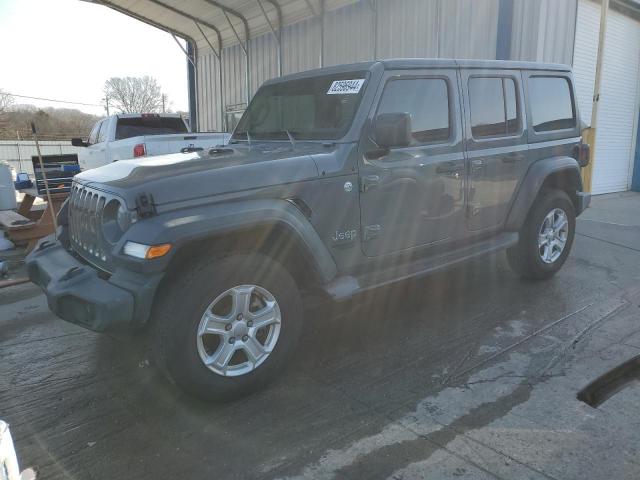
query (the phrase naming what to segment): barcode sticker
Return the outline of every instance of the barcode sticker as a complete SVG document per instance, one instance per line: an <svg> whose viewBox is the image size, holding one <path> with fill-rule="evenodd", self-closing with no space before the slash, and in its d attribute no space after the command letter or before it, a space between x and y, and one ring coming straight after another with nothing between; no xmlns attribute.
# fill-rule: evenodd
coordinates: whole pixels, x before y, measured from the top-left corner
<svg viewBox="0 0 640 480"><path fill-rule="evenodd" d="M351 80L339 80L333 81L327 93L328 94L357 94L361 88L364 83L365 79L353 79Z"/></svg>

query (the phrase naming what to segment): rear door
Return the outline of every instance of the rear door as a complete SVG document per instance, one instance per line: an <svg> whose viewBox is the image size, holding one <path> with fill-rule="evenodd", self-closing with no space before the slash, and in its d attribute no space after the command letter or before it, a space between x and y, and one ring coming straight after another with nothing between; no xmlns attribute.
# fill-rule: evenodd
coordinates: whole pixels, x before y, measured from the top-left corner
<svg viewBox="0 0 640 480"><path fill-rule="evenodd" d="M524 117L524 100L522 92L522 79L519 71L502 70L461 69L461 73L465 110L465 139L468 167L468 186L467 225L469 230L475 232L499 228L504 222L518 183L528 168L526 152L528 148Z"/></svg>
<svg viewBox="0 0 640 480"><path fill-rule="evenodd" d="M86 148L86 166L81 165L81 169L91 169L107 164L107 131L110 124L109 118L103 120L97 125L97 129L95 133L95 143ZM94 133L93 130L89 140L92 141L92 137Z"/></svg>
<svg viewBox="0 0 640 480"><path fill-rule="evenodd" d="M371 138L371 132L364 136L360 146L361 156L360 174L361 194L361 213L363 250L367 256L375 256L420 246L441 243L457 238L464 232L464 157L457 73L455 69L436 69L422 71L387 71L383 79L383 86L376 99L377 107L370 112L369 126L378 113L410 113L412 125L412 141L410 146L397 148L381 153Z"/></svg>

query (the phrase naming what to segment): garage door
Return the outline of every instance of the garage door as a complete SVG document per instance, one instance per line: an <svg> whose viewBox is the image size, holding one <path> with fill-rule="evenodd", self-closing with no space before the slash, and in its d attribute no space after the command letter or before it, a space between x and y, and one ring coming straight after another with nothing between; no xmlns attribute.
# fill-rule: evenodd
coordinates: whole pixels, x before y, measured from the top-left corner
<svg viewBox="0 0 640 480"><path fill-rule="evenodd" d="M609 10L602 78L592 191L596 193L607 193L627 190L630 185L632 169L636 123L639 109L640 43L640 22L615 11ZM592 99L596 60L600 11L600 5L588 0L580 0L578 12L574 58L574 73L581 116L586 123L590 123Z"/></svg>

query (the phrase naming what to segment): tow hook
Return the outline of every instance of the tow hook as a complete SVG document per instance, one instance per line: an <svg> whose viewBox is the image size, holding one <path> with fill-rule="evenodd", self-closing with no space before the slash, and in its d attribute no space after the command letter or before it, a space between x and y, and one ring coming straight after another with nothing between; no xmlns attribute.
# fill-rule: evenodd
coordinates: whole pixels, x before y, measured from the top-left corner
<svg viewBox="0 0 640 480"><path fill-rule="evenodd" d="M60 280L65 281L69 280L74 277L78 275L83 271L80 267L75 266L70 268L62 275L64 276L60 277Z"/></svg>
<svg viewBox="0 0 640 480"><path fill-rule="evenodd" d="M54 242L53 242L46 240L39 244L38 250L40 250L41 251L54 245Z"/></svg>

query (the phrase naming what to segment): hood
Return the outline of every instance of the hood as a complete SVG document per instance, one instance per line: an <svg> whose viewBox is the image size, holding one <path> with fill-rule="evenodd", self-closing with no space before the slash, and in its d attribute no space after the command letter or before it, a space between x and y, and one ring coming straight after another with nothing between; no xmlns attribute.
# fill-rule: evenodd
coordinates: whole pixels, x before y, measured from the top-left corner
<svg viewBox="0 0 640 480"><path fill-rule="evenodd" d="M102 167L81 172L75 178L78 182L117 194L125 198L128 204L141 192L153 195L154 203L159 205L213 195L253 189L300 181L317 177L319 173L312 155L328 151L327 147L317 143L296 143L295 148L287 142L271 142L261 144L228 146L196 153L173 154L118 161Z"/></svg>

